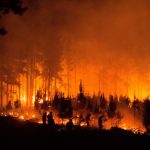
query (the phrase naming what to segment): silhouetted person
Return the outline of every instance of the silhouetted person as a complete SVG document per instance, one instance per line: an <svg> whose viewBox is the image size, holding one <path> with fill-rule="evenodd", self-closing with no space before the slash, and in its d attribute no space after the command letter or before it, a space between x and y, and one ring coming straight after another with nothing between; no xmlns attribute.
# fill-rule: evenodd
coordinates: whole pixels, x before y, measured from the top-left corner
<svg viewBox="0 0 150 150"><path fill-rule="evenodd" d="M103 115L100 115L98 118L98 123L99 129L102 129L103 125L102 126L103 120Z"/></svg>
<svg viewBox="0 0 150 150"><path fill-rule="evenodd" d="M86 118L85 119L88 127L89 127L89 123L91 119L90 118L91 114L87 114Z"/></svg>
<svg viewBox="0 0 150 150"><path fill-rule="evenodd" d="M47 113L45 111L42 116L42 119L43 125L46 125Z"/></svg>
<svg viewBox="0 0 150 150"><path fill-rule="evenodd" d="M69 119L69 120L66 125L67 130L69 130L69 131L73 129L73 124L72 119Z"/></svg>
<svg viewBox="0 0 150 150"><path fill-rule="evenodd" d="M50 112L47 117L48 119L48 124L50 128L54 128L55 126L55 121L54 121L52 112Z"/></svg>

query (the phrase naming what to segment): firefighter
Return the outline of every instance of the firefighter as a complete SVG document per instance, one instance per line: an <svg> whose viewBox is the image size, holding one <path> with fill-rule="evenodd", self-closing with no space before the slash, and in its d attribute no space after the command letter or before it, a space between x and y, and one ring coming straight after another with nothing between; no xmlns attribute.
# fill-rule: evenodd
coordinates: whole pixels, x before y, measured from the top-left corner
<svg viewBox="0 0 150 150"><path fill-rule="evenodd" d="M48 124L50 128L54 128L55 126L55 122L53 118L53 114L54 113L50 112L47 117L48 119Z"/></svg>

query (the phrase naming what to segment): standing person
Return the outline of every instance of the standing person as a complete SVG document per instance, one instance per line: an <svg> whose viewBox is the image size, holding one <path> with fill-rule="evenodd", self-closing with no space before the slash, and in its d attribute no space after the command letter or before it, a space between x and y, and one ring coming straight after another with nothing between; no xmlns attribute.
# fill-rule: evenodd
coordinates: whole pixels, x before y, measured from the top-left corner
<svg viewBox="0 0 150 150"><path fill-rule="evenodd" d="M54 121L52 112L50 112L47 117L48 119L48 125L52 128L54 128L55 124L55 121Z"/></svg>
<svg viewBox="0 0 150 150"><path fill-rule="evenodd" d="M90 120L91 114L90 113L88 114L87 115L85 119L87 124L87 126L88 128L90 124L89 123L91 119Z"/></svg>
<svg viewBox="0 0 150 150"><path fill-rule="evenodd" d="M47 125L46 124L47 112L44 112L42 116L42 119L43 125Z"/></svg>

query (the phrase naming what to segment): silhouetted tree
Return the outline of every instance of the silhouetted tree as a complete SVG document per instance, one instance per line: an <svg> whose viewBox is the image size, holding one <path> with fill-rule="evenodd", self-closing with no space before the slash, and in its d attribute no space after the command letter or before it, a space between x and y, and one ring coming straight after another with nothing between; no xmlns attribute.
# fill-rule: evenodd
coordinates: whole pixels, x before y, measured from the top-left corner
<svg viewBox="0 0 150 150"><path fill-rule="evenodd" d="M88 98L86 104L87 110L88 108L91 112L92 111L93 105L93 101L92 103L91 98Z"/></svg>
<svg viewBox="0 0 150 150"><path fill-rule="evenodd" d="M132 104L132 107L134 119L134 125L136 122L136 118L135 120L136 116L139 117L139 115L143 115L141 113L143 112L141 111L142 103L139 101L141 100L135 99Z"/></svg>
<svg viewBox="0 0 150 150"><path fill-rule="evenodd" d="M85 106L86 102L86 98L84 94L83 88L82 81L80 81L79 89L79 93L77 99L80 104L80 107L83 108Z"/></svg>
<svg viewBox="0 0 150 150"><path fill-rule="evenodd" d="M148 99L146 99L143 104L143 124L147 130L147 132L150 128L150 100Z"/></svg>
<svg viewBox="0 0 150 150"><path fill-rule="evenodd" d="M109 118L113 118L115 116L117 107L117 102L113 97L111 94L109 98L108 112L108 116Z"/></svg>
<svg viewBox="0 0 150 150"><path fill-rule="evenodd" d="M34 106L36 110L39 110L41 106L40 101L42 98L42 91L39 89L36 94L35 99Z"/></svg>
<svg viewBox="0 0 150 150"><path fill-rule="evenodd" d="M71 99L67 98L69 99L65 99L63 96L60 100L59 107L59 111L58 109L59 113L59 117L63 119L64 118L68 118L72 117L73 113L73 109Z"/></svg>
<svg viewBox="0 0 150 150"><path fill-rule="evenodd" d="M22 15L27 8L28 7L23 7L22 4L22 0L0 0L0 20L2 17L3 16L11 12L17 15L17 14ZM11 78L7 77L11 75L11 73L8 74L4 73L4 71L3 67L4 63L2 57L3 59L3 54L1 54L0 71L1 69L0 76L0 91L1 89L0 96L0 102L1 100L0 106L3 107L3 95L4 91L3 93L4 89L3 82L6 82L7 86L7 88L9 83L7 82L10 82L10 79ZM7 32L5 28L6 27L0 27L0 35L5 35ZM11 80L11 84L16 85L16 82L15 80ZM9 78L9 81L7 80L6 79L6 75L8 80ZM17 82L17 84L19 87L20 85ZM10 69L9 66L7 69L11 70ZM8 99L8 95L7 93L7 97ZM11 64L10 61L9 64ZM5 75L5 80L4 78ZM8 94L8 91L7 92Z"/></svg>
<svg viewBox="0 0 150 150"><path fill-rule="evenodd" d="M127 108L129 105L130 101L129 97L125 96L120 96L119 99L119 105Z"/></svg>
<svg viewBox="0 0 150 150"><path fill-rule="evenodd" d="M53 104L54 108L58 108L58 107L60 100L58 96L58 93L56 92L54 97Z"/></svg>
<svg viewBox="0 0 150 150"><path fill-rule="evenodd" d="M22 15L27 8L28 7L23 7L22 4L22 0L0 0L0 16L8 14L10 12L14 12L12 13ZM0 35L5 35L7 32L4 27L0 27Z"/></svg>
<svg viewBox="0 0 150 150"><path fill-rule="evenodd" d="M102 111L106 111L107 107L107 101L103 93L101 96L100 94L100 101L99 99L100 104L100 108Z"/></svg>
<svg viewBox="0 0 150 150"><path fill-rule="evenodd" d="M132 107L133 109L138 110L140 109L140 101L137 99L133 101Z"/></svg>

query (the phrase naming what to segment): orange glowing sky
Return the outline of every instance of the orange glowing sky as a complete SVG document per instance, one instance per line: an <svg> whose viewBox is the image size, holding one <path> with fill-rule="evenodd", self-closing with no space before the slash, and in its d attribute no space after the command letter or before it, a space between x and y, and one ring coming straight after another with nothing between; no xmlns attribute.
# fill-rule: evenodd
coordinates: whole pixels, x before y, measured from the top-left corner
<svg viewBox="0 0 150 150"><path fill-rule="evenodd" d="M70 95L73 95L78 92L78 86L81 78L82 79L85 93L92 95L100 90L107 94L129 95L132 99L135 93L138 98L143 98L149 95L150 91L150 68L149 64L150 56L150 46L149 42L150 36L150 18L150 4L149 0L109 0L105 1L95 0L60 0L56 1L52 0L23 0L28 7L28 11L22 16L16 16L10 13L6 18L2 18L2 22L7 28L9 32L6 36L0 39L1 46L1 50L5 51L5 55L1 56L5 61L9 58L26 58L30 57L32 51L42 54L43 66L51 68L52 76L58 78L58 74L62 79L60 89L67 92L68 86L68 78L70 86L69 87Z"/></svg>

